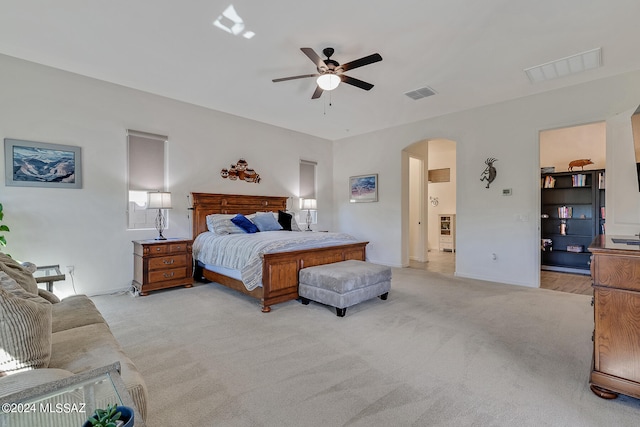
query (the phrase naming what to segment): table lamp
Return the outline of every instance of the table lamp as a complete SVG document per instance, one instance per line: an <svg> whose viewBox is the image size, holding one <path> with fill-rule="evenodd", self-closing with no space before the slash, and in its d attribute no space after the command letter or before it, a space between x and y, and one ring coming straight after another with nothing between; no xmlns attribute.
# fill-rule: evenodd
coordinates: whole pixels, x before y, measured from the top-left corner
<svg viewBox="0 0 640 427"><path fill-rule="evenodd" d="M302 208L307 210L307 214L306 219L307 226L306 231L312 231L310 226L312 221L310 210L316 210L317 208L317 203L316 199L303 199Z"/></svg>
<svg viewBox="0 0 640 427"><path fill-rule="evenodd" d="M149 192L148 195L148 200L147 209L159 209L155 221L155 226L159 234L155 240L166 240L162 233L166 226L166 220L163 214L163 209L171 209L171 192Z"/></svg>

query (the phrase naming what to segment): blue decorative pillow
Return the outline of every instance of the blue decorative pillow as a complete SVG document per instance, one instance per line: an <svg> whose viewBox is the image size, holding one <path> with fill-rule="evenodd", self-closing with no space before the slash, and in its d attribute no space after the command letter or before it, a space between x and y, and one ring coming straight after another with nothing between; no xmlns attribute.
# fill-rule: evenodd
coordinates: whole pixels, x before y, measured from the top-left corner
<svg viewBox="0 0 640 427"><path fill-rule="evenodd" d="M278 222L272 213L257 213L253 220L254 223L261 232L268 231L277 231L282 230L282 226Z"/></svg>
<svg viewBox="0 0 640 427"><path fill-rule="evenodd" d="M258 227L252 222L242 214L238 214L230 220L234 223L234 224L241 228L248 233L255 233L259 231Z"/></svg>

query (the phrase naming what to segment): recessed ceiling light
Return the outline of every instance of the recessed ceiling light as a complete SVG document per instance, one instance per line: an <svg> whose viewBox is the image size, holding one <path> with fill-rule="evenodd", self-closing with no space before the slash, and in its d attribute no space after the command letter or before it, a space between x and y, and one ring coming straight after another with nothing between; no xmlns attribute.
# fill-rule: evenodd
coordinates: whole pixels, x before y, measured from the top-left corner
<svg viewBox="0 0 640 427"><path fill-rule="evenodd" d="M553 61L535 66L524 70L532 84L582 72L588 70L597 68L602 65L601 56L601 48L597 48Z"/></svg>

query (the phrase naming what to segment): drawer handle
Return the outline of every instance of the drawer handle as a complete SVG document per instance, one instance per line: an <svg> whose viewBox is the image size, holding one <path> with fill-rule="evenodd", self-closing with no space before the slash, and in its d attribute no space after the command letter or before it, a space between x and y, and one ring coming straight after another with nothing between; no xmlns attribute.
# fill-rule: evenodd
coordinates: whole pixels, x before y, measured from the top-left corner
<svg viewBox="0 0 640 427"><path fill-rule="evenodd" d="M161 249L162 248L158 247L157 246L156 251L161 251Z"/></svg>
<svg viewBox="0 0 640 427"><path fill-rule="evenodd" d="M174 263L174 259L166 260L167 259L163 260L163 263L166 265L170 265Z"/></svg>
<svg viewBox="0 0 640 427"><path fill-rule="evenodd" d="M175 272L170 272L172 273L164 273L164 277L166 278L170 278L174 276Z"/></svg>
<svg viewBox="0 0 640 427"><path fill-rule="evenodd" d="M182 247L180 246L176 246L177 251L178 250L182 250Z"/></svg>

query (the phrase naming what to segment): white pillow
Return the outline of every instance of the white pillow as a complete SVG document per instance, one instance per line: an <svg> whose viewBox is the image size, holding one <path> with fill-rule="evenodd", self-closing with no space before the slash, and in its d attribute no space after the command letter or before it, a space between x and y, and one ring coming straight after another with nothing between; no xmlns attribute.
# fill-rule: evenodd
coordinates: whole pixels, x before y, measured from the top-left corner
<svg viewBox="0 0 640 427"><path fill-rule="evenodd" d="M233 214L211 214L206 217L207 228L211 231L219 235L234 234L242 234L246 233L243 229L235 225L231 220L231 219L237 215Z"/></svg>

